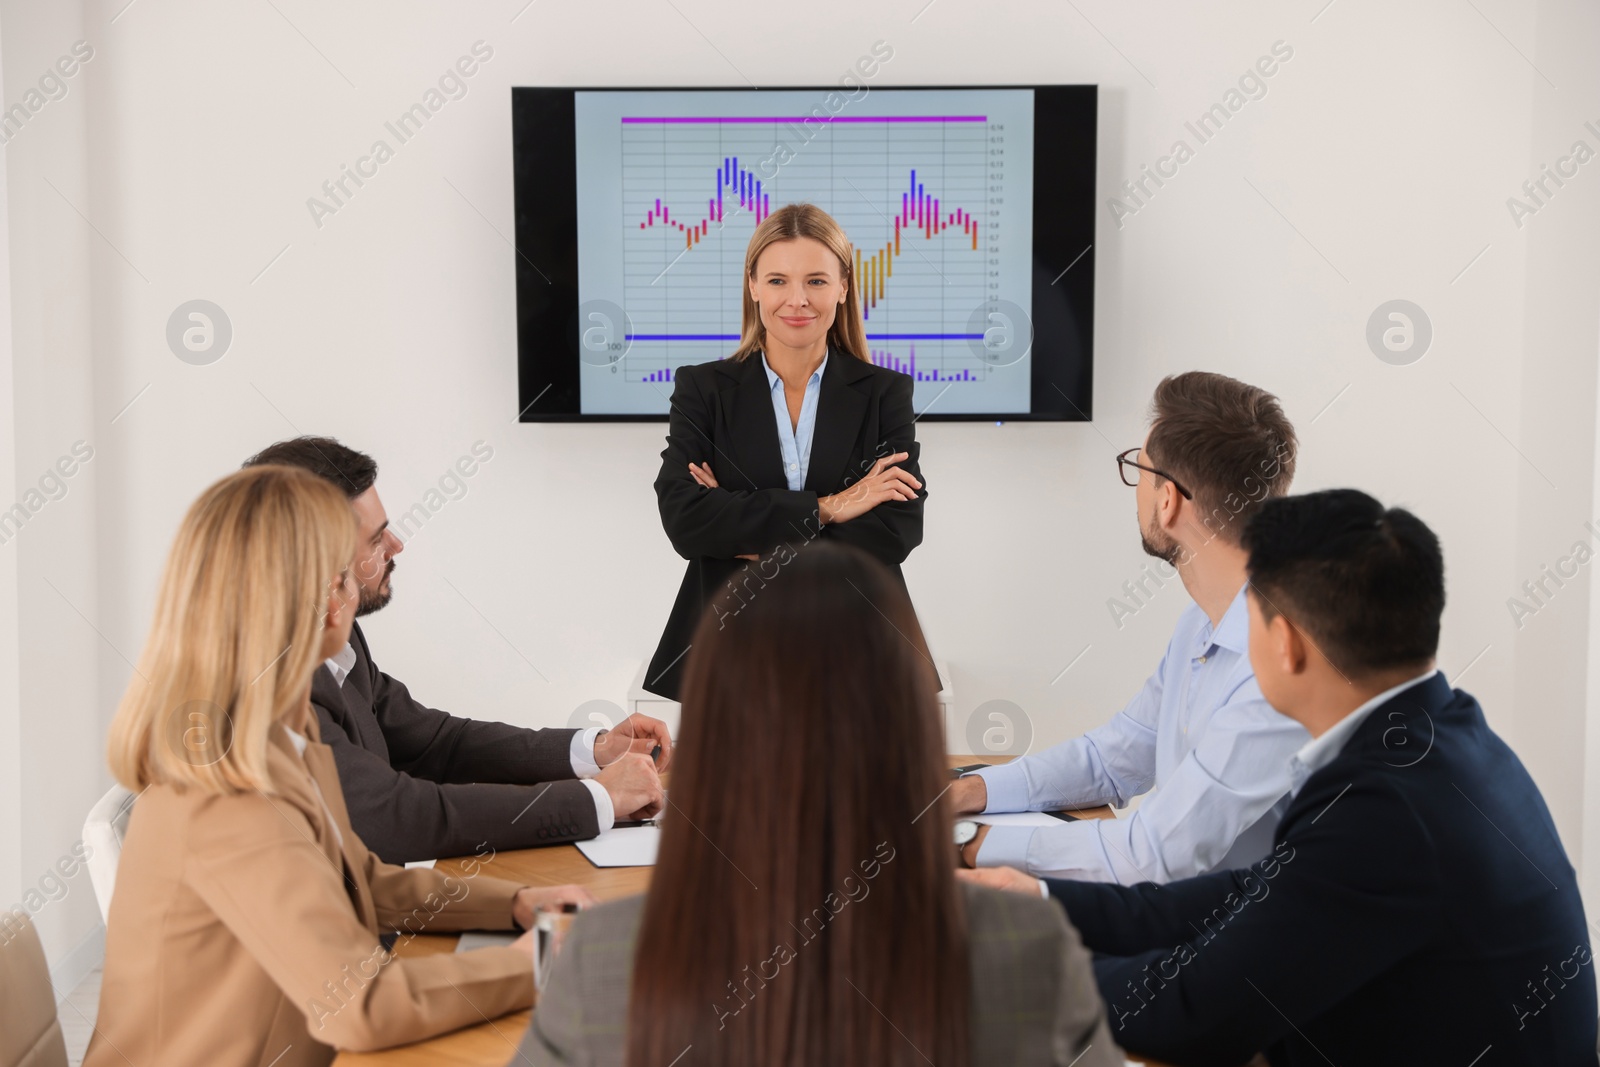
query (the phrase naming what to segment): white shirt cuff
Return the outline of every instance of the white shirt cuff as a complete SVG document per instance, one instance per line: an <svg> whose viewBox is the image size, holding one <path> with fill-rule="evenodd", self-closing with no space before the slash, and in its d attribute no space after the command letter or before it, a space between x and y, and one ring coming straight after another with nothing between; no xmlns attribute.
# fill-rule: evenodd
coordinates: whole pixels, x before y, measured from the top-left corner
<svg viewBox="0 0 1600 1067"><path fill-rule="evenodd" d="M583 785L591 791L595 803L598 827L598 832L603 833L612 828L615 821L615 815L613 803L605 787L591 778L581 779Z"/></svg>
<svg viewBox="0 0 1600 1067"><path fill-rule="evenodd" d="M1038 882L1042 897L1047 900L1050 899L1050 895L1048 886L1043 879L1039 879Z"/></svg>
<svg viewBox="0 0 1600 1067"><path fill-rule="evenodd" d="M601 727L592 727L575 732L572 737L569 753L570 762L575 775L581 778L590 778L598 774L600 769L594 757L594 747Z"/></svg>

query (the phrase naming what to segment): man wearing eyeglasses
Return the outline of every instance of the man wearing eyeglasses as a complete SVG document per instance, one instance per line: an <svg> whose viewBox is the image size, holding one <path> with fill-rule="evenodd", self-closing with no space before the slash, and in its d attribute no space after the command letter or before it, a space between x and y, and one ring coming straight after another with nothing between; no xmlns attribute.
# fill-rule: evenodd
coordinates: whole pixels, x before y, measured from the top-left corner
<svg viewBox="0 0 1600 1067"><path fill-rule="evenodd" d="M1293 428L1273 394L1219 374L1195 371L1166 378L1156 387L1145 444L1115 457L1124 483L1134 488L1143 550L1174 567L1193 602L1182 613L1159 666L1124 709L1103 726L1057 746L958 778L950 790L958 813L1048 811L1111 804L1120 808L1154 788L1130 818L1069 822L1041 827L981 825L964 829L961 859L965 867L1007 865L1041 876L1119 883L1166 882L1223 867L1243 867L1267 855L1290 788L1288 758L1310 739L1305 729L1267 704L1256 683L1248 656L1244 526L1265 499L1285 495L1292 479L1297 443Z"/></svg>

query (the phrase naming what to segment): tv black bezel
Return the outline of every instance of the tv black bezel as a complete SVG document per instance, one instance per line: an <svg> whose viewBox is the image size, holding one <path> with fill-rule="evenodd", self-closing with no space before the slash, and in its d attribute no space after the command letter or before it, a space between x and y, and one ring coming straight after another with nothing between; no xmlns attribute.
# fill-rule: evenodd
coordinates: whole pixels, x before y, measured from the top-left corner
<svg viewBox="0 0 1600 1067"><path fill-rule="evenodd" d="M580 92L835 92L832 86L775 86L755 89L727 86L518 86L512 88L518 372L518 422L665 422L668 414L602 414L581 412L578 303L577 175L573 94ZM925 412L921 421L1092 421L1098 85L989 84L872 86L873 91L1002 90L1028 89L1035 92L1031 317L1034 333L1029 413ZM553 221L548 205L559 205L563 213ZM570 165L549 166L552 157Z"/></svg>

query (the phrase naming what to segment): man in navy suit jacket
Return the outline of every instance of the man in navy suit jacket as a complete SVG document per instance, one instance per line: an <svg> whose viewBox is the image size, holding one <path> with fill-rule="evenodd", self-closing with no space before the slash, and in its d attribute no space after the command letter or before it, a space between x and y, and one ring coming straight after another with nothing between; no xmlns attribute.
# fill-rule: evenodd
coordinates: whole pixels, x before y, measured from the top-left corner
<svg viewBox="0 0 1600 1067"><path fill-rule="evenodd" d="M1295 792L1270 856L1251 867L1162 884L1129 886L1052 881L1046 884L1097 956L1096 975L1116 1040L1128 1050L1177 1063L1234 1067L1263 1050L1273 1065L1593 1065L1596 1057L1596 987L1587 926L1574 872L1537 788L1516 756L1488 726L1478 703L1433 668L1445 588L1438 540L1418 518L1352 489L1269 501L1248 529L1252 664L1264 695L1278 710L1304 724L1313 738L1290 762ZM1037 892L1040 884L1016 872L987 877L980 870L968 876Z"/></svg>

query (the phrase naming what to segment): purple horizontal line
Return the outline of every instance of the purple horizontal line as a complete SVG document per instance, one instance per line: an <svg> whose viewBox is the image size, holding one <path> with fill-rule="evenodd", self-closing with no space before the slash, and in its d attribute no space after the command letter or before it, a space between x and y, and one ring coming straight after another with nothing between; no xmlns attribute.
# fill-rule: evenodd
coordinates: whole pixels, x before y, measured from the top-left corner
<svg viewBox="0 0 1600 1067"><path fill-rule="evenodd" d="M672 341L677 340L700 341L736 341L740 339L740 334L626 334L626 339L632 341Z"/></svg>
<svg viewBox="0 0 1600 1067"><path fill-rule="evenodd" d="M893 340L982 339L985 335L981 333L867 333L866 337L870 340Z"/></svg>
<svg viewBox="0 0 1600 1067"><path fill-rule="evenodd" d="M818 117L813 115L797 116L765 116L651 117L621 117L622 124L654 124L741 123L804 122ZM980 115L960 116L831 116L827 121L840 122L987 122L987 116Z"/></svg>
<svg viewBox="0 0 1600 1067"><path fill-rule="evenodd" d="M736 341L740 339L740 334L636 334L625 334L627 340L634 341ZM981 333L869 333L865 336L870 340L933 340L948 339L957 340L982 339L985 335Z"/></svg>

